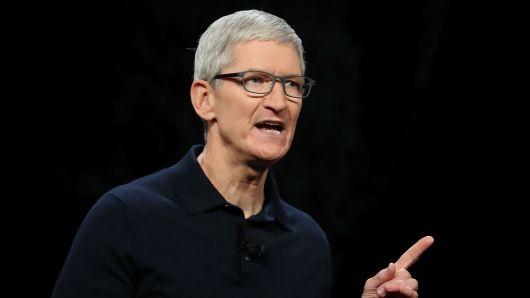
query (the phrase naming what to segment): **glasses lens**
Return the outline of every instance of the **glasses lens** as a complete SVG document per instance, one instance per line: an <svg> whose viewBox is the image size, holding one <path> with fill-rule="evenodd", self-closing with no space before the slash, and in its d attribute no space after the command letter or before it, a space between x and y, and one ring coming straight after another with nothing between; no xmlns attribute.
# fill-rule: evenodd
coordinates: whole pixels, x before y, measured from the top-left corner
<svg viewBox="0 0 530 298"><path fill-rule="evenodd" d="M301 76L292 76L286 78L285 84L284 86L285 92L288 96L300 98L306 97L309 93L309 92L311 85L307 83L310 81L305 77Z"/></svg>
<svg viewBox="0 0 530 298"><path fill-rule="evenodd" d="M244 87L247 91L257 93L264 93L262 94L268 93L271 89L271 85L274 83L272 79L271 75L263 72L258 72L250 71L245 73L243 80Z"/></svg>
<svg viewBox="0 0 530 298"><path fill-rule="evenodd" d="M275 82L274 77L270 74L264 72L256 71L249 71L245 73L243 80L243 85L245 89L250 92L261 94L266 94L270 92ZM284 89L286 95L297 98L303 98L309 95L311 87L310 79L303 76L289 76L285 78L283 89Z"/></svg>

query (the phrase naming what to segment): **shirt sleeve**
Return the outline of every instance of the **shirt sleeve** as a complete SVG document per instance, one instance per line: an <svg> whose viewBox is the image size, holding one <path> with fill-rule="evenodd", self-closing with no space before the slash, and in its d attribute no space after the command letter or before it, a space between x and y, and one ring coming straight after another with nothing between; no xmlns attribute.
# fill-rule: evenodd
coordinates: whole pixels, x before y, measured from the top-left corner
<svg viewBox="0 0 530 298"><path fill-rule="evenodd" d="M132 251L132 231L124 202L112 194L107 193L99 199L89 212L78 231L52 294L52 298L69 298L73 297L80 298L88 297L95 298L104 298L108 297L118 298L133 297L135 288L135 273L134 259Z"/></svg>

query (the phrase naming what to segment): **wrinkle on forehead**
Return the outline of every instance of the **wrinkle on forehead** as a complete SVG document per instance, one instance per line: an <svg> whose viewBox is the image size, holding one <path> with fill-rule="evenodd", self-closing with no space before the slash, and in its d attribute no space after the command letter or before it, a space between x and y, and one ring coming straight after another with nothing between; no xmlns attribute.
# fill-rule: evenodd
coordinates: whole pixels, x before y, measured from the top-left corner
<svg viewBox="0 0 530 298"><path fill-rule="evenodd" d="M231 63L223 68L223 72L240 72L248 70L256 70L263 71L277 75L303 75L301 71L300 58L294 46L289 43L282 43L275 41L269 41L254 40L237 44L232 48L231 55Z"/></svg>

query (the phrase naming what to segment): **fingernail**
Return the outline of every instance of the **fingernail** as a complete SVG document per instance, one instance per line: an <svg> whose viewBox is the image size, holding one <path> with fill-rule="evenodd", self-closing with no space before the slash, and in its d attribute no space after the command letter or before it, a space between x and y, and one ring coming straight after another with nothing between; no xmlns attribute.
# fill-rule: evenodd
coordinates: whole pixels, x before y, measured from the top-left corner
<svg viewBox="0 0 530 298"><path fill-rule="evenodd" d="M379 296L384 297L386 294L386 292L383 287L379 287L381 288L378 288L377 292Z"/></svg>

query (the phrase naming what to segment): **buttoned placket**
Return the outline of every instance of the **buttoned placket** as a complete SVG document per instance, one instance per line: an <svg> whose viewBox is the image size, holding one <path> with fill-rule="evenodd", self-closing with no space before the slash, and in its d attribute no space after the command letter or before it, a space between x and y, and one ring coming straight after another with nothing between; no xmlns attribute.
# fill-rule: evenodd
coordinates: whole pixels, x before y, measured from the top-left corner
<svg viewBox="0 0 530 298"><path fill-rule="evenodd" d="M243 211L237 206L228 203L224 204L223 208L232 211L237 210L238 216L240 216L241 221L238 225L237 232L237 241L236 245L238 253L237 268L237 282L243 282L246 274L249 263L260 264L264 264L264 255L253 259L245 250L244 245L247 244L265 245L264 250L266 253L267 244L262 242L262 239L256 239L252 232L252 229L259 229L260 226L264 226L273 223L275 219L270 208L266 208L262 214L255 215L245 220Z"/></svg>

